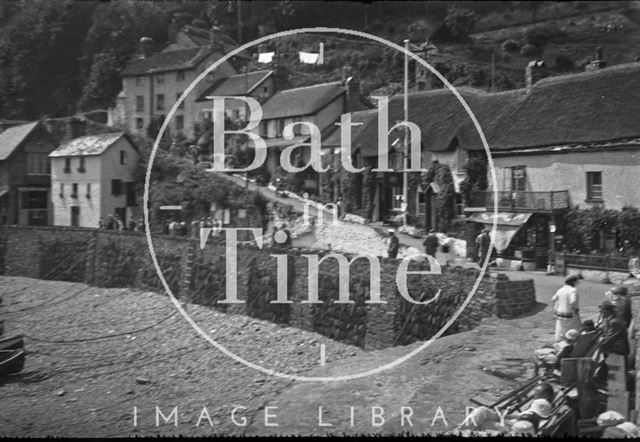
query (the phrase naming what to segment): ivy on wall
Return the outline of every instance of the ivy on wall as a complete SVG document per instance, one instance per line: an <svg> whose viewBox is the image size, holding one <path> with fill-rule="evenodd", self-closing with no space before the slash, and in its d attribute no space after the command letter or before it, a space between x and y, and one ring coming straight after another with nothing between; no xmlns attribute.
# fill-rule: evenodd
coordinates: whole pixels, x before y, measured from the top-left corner
<svg viewBox="0 0 640 442"><path fill-rule="evenodd" d="M426 173L423 173L420 178L424 188L434 182L438 188L436 203L436 213L438 230L443 231L449 230L455 214L455 189L453 181L453 176L449 166L438 161L434 160Z"/></svg>

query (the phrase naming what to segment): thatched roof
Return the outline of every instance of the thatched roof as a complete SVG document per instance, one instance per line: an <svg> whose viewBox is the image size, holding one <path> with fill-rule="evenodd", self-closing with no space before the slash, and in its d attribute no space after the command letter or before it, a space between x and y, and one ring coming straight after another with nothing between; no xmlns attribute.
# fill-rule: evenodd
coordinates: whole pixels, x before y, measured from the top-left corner
<svg viewBox="0 0 640 442"><path fill-rule="evenodd" d="M409 94L409 120L419 126L421 130L423 149L434 152L449 150L453 140L457 138L458 144L465 150L483 150L483 143L469 115L455 95L448 89L434 90ZM480 90L466 87L461 87L456 89L468 105L477 119L486 137L489 138L498 116L510 112L525 91L517 90L490 94ZM363 156L377 156L378 142L378 118L369 118L363 127L358 137L353 140L353 151L359 150ZM402 94L389 99L389 127L393 126L395 122L404 120L404 102ZM390 137L389 146L399 136L400 132L393 132Z"/></svg>
<svg viewBox="0 0 640 442"><path fill-rule="evenodd" d="M630 63L594 71L547 78L535 83L530 91L510 114L502 116L496 123L494 133L489 141L492 150L503 150L606 141L640 136L640 63Z"/></svg>

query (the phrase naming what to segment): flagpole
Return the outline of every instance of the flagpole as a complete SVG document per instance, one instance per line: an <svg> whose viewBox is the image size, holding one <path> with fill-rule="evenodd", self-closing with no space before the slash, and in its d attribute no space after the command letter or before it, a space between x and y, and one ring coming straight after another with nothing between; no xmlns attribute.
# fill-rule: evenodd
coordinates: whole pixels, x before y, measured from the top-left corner
<svg viewBox="0 0 640 442"><path fill-rule="evenodd" d="M408 175L407 171L408 167L408 156L409 142L408 138L409 134L408 127L405 125L404 130L403 170L403 198L404 208L403 225L407 225L408 199ZM409 67L409 60L408 56L409 44L409 39L404 39L405 52L404 75L404 119L406 124L408 121L408 101L409 77L408 73Z"/></svg>

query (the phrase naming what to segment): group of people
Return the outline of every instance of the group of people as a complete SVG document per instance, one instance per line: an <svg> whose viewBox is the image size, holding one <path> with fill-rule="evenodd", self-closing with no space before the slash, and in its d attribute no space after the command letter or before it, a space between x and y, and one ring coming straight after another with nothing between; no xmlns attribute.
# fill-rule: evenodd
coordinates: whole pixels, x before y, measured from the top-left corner
<svg viewBox="0 0 640 442"><path fill-rule="evenodd" d="M569 341L570 345L574 345L575 338L581 335L579 330L584 331L594 327L600 334L599 350L605 359L610 354L618 354L627 357L630 350L628 336L628 329L632 320L631 301L628 295L628 289L624 286L616 286L605 293L605 298L599 306L600 316L597 325L590 321L580 322L579 298L577 288L582 278L582 275L570 275L565 280L563 287L558 290L552 298L553 312L556 319L555 334L556 343ZM571 357L582 357L574 353Z"/></svg>
<svg viewBox="0 0 640 442"><path fill-rule="evenodd" d="M111 230L126 231L124 230L139 232L145 232L145 225L142 219L134 220L133 219L129 221L128 225L125 224L118 215L109 215L105 221L102 217L99 221L99 229Z"/></svg>
<svg viewBox="0 0 640 442"><path fill-rule="evenodd" d="M189 236L195 238L199 238L201 229L206 228L216 228L220 229L223 227L222 220L215 220L210 217L203 217L199 220L195 219L190 222L171 220L165 223L163 231L164 234L172 236Z"/></svg>

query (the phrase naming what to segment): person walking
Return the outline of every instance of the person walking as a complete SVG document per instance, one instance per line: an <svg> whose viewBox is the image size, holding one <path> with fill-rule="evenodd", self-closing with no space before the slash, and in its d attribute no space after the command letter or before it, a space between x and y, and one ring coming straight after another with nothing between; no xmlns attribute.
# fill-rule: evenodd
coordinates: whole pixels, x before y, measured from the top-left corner
<svg viewBox="0 0 640 442"><path fill-rule="evenodd" d="M561 342L567 331L574 329L579 329L581 324L579 312L579 297L577 291L577 286L582 278L582 274L568 276L565 280L563 287L558 290L553 296L551 300L553 305L553 312L556 319L555 338L555 342Z"/></svg>
<svg viewBox="0 0 640 442"><path fill-rule="evenodd" d="M433 229L431 229L425 239L423 245L425 248L425 253L435 258L438 246L439 246L439 242L438 238Z"/></svg>
<svg viewBox="0 0 640 442"><path fill-rule="evenodd" d="M389 239L388 254L389 258L391 258L396 259L399 248L399 240L397 236L395 235L395 231L394 229L390 229L388 230L389 234Z"/></svg>
<svg viewBox="0 0 640 442"><path fill-rule="evenodd" d="M489 250L490 243L490 239L488 229L484 228L481 232L477 237L475 241L476 245L477 255L478 259L478 263L481 267L483 265Z"/></svg>

